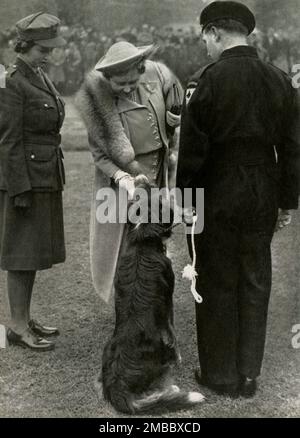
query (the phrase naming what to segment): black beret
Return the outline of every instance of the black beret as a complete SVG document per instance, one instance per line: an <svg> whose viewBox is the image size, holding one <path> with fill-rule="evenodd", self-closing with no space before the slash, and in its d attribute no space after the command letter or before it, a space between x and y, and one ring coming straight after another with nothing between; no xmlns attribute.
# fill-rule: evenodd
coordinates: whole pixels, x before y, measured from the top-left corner
<svg viewBox="0 0 300 438"><path fill-rule="evenodd" d="M241 23L248 29L248 36L254 29L256 24L255 22L255 18L253 14L248 7L241 3L233 1L216 1L211 3L206 7L202 11L200 18L200 24L202 27L202 31L209 24L217 20L224 19L232 19Z"/></svg>

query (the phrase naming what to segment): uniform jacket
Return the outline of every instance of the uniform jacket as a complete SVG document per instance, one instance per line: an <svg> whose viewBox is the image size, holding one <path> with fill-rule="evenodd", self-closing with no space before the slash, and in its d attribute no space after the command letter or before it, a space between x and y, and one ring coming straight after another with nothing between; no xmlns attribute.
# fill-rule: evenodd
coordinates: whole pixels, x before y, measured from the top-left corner
<svg viewBox="0 0 300 438"><path fill-rule="evenodd" d="M279 195L279 207L286 209L293 209L298 207L299 181L299 112L298 93L292 86L290 78L282 71L272 65L260 60L255 49L247 46L238 46L224 51L218 61L207 66L195 75L188 86L182 118L181 134L177 174L177 186L181 188L188 187L206 187L210 184L212 159L216 160L223 156L225 148L230 149L233 144L239 154L243 155L243 146L247 154L254 152L268 164L269 158L263 154L276 146L277 163L271 170L272 176L278 181ZM244 162L248 157L242 157Z"/></svg>
<svg viewBox="0 0 300 438"><path fill-rule="evenodd" d="M62 159L62 153L59 147L61 137L59 133L64 117L64 103L47 76L43 74L45 83L24 61L18 58L15 66L8 70L6 78L6 87L0 90L0 190L6 190L11 197L30 190L48 192L62 190L64 182L64 171Z"/></svg>
<svg viewBox="0 0 300 438"><path fill-rule="evenodd" d="M95 180L91 216L91 265L94 284L101 297L107 300L110 294L113 284L115 269L123 236L124 224L99 224L96 220L96 210L97 206L96 193L100 188L110 186L116 188L111 180L116 170L130 171L130 166L137 157L131 141L130 128L127 124L126 112L135 111L133 104L128 103L117 106L114 95L107 80L98 72L92 72L87 77L76 99L79 110L86 125L89 137L89 145L95 164ZM172 87L175 82L179 85L177 80L166 66L146 60L146 70L141 79L139 86L139 91L150 103L156 115L157 125L165 152L164 167L164 185L168 181L168 155L171 139L168 135L165 122L166 112L173 105ZM143 151L142 143L138 153L147 153L149 149ZM110 205L113 210L118 207Z"/></svg>

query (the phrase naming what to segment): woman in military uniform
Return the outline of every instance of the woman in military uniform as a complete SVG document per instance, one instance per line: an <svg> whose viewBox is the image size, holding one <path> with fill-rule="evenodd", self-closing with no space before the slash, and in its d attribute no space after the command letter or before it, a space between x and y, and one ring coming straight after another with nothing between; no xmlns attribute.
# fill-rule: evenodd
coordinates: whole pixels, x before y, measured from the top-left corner
<svg viewBox="0 0 300 438"><path fill-rule="evenodd" d="M165 65L147 59L153 51L152 45L141 48L136 47L130 43L123 41L114 44L100 60L93 71L88 76L79 93L77 102L88 131L90 149L94 159L96 172L91 218L91 265L94 284L97 291L104 300L108 300L113 284L115 269L124 235L125 225L120 223L98 223L96 219L97 202L96 197L97 191L104 187L113 187L118 197L119 186L128 191L130 198L134 189L134 178L140 174L145 175L151 183L164 188L168 183L168 175L169 159L174 141L173 137L175 129L180 123L180 116L173 114L175 104L179 105L182 95L182 89L177 79ZM117 210L118 200L115 206L110 202L110 211Z"/></svg>
<svg viewBox="0 0 300 438"><path fill-rule="evenodd" d="M6 78L6 87L0 90L0 262L1 269L8 271L7 280L9 301L11 312L11 327L7 332L8 343L43 351L53 349L55 344L43 337L59 334L57 328L43 326L30 317L30 304L36 271L50 268L54 264L64 262L65 258L62 200L62 193L64 181L64 172L61 149L59 147L61 138L59 133L64 117L64 104L51 82L42 69L52 49L65 44L64 39L58 35L59 23L58 17L38 12L19 21L16 26L18 35L15 50L18 54L16 64L8 70Z"/></svg>

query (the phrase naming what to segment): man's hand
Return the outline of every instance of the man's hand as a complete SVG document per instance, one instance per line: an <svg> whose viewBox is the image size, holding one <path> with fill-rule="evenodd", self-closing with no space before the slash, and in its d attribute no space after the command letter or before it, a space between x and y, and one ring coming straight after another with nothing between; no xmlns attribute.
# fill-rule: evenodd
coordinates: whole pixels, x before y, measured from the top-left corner
<svg viewBox="0 0 300 438"><path fill-rule="evenodd" d="M181 120L181 116L180 115L176 115L169 111L167 111L166 115L166 119L167 123L170 127L177 128L180 124Z"/></svg>
<svg viewBox="0 0 300 438"><path fill-rule="evenodd" d="M25 192L15 196L14 199L14 207L19 209L23 211L25 211L31 207L32 203L32 191L28 191L26 192Z"/></svg>
<svg viewBox="0 0 300 438"><path fill-rule="evenodd" d="M181 213L182 215L183 220L186 225L192 225L193 223L193 217L195 214L195 209L192 207L188 207L190 208L183 208Z"/></svg>
<svg viewBox="0 0 300 438"><path fill-rule="evenodd" d="M275 230L276 232L280 230L291 223L292 216L289 210L285 210L279 209L279 211L276 225Z"/></svg>

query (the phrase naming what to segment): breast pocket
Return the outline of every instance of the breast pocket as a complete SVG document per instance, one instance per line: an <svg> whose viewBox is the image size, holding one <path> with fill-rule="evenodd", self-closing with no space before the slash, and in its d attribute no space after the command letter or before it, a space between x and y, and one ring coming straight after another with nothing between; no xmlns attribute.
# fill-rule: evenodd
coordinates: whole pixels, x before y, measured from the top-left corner
<svg viewBox="0 0 300 438"><path fill-rule="evenodd" d="M31 184L33 188L45 188L54 189L57 173L57 158L55 148L48 146L28 145L26 147L25 154L29 176Z"/></svg>
<svg viewBox="0 0 300 438"><path fill-rule="evenodd" d="M39 99L37 100L31 100L26 106L24 114L24 123L26 127L32 127L33 132L48 132L56 129L58 121L58 114L56 105L52 101L45 99Z"/></svg>

